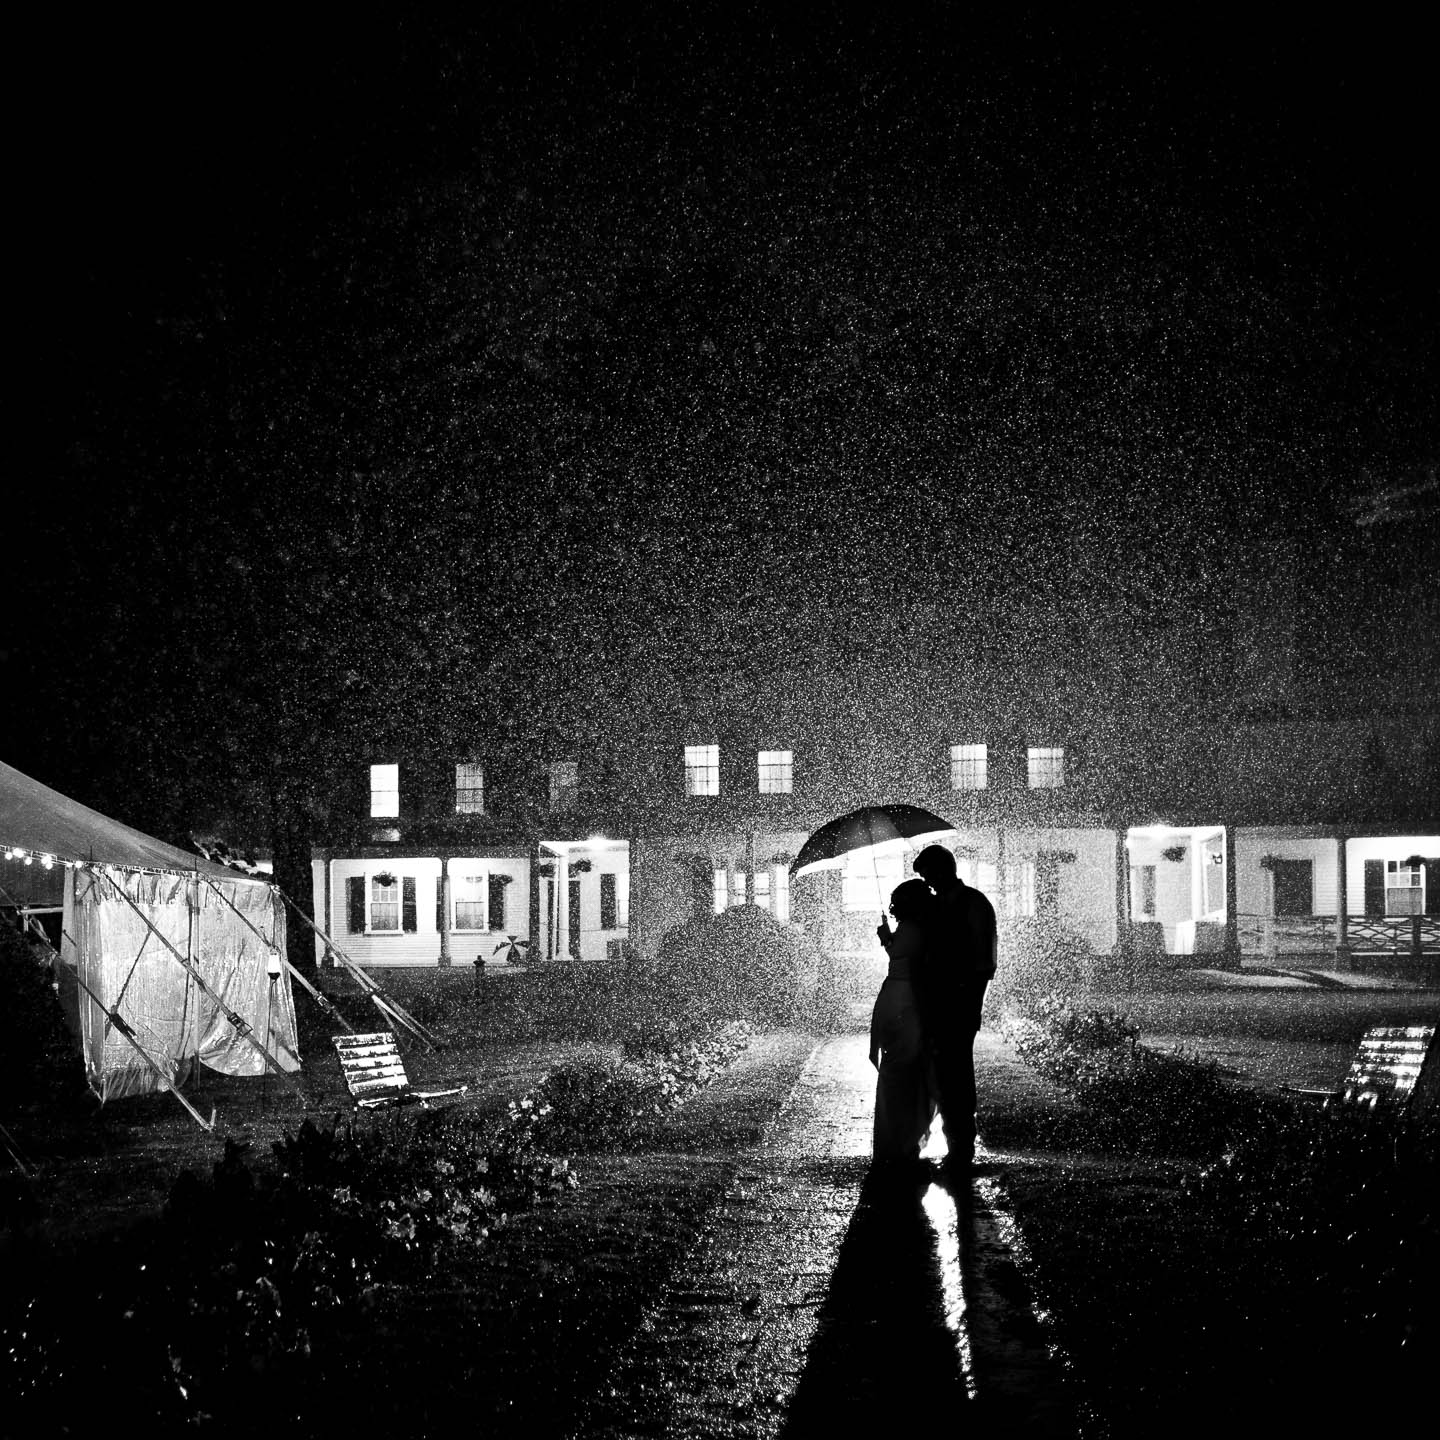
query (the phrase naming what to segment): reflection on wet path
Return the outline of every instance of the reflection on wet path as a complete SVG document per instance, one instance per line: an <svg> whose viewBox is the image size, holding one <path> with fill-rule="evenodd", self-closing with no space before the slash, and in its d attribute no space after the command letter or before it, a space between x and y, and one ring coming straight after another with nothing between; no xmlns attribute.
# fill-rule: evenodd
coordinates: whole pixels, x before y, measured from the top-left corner
<svg viewBox="0 0 1440 1440"><path fill-rule="evenodd" d="M901 1184L879 1182L868 1173L874 1080L863 1036L842 1036L819 1045L766 1141L738 1162L719 1213L630 1343L615 1372L611 1398L587 1417L586 1436L754 1437L862 1434L872 1427L918 1426L944 1433L947 1418L979 1435L1073 1436L1074 1421L1015 1257L1002 1188L986 1170L952 1189L927 1178Z"/></svg>
<svg viewBox="0 0 1440 1440"><path fill-rule="evenodd" d="M964 1374L947 1318L936 1231L924 1207L920 1187L911 1185L900 1191L868 1180L862 1190L833 1269L827 1294L781 1434L785 1436L861 1433L875 1427L933 1424L949 1415L958 1418L969 1402Z"/></svg>

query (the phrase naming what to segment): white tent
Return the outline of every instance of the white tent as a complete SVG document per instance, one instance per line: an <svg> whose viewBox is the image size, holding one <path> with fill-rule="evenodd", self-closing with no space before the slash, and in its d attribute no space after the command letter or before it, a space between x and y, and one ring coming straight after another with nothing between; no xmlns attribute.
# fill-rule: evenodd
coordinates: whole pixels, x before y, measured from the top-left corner
<svg viewBox="0 0 1440 1440"><path fill-rule="evenodd" d="M63 866L63 931L55 971L62 1002L81 1043L88 1082L101 1099L178 1087L196 1060L226 1075L286 1074L300 1069L293 999L286 960L283 900L273 884L206 861L90 809L0 762L0 902L23 909L37 879Z"/></svg>

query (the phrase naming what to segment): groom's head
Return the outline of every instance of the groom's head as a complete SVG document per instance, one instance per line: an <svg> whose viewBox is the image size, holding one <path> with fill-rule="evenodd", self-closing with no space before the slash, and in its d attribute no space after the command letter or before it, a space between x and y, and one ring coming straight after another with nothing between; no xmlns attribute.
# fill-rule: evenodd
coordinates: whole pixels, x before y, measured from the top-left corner
<svg viewBox="0 0 1440 1440"><path fill-rule="evenodd" d="M933 844L925 847L915 857L912 867L933 889L940 889L953 883L957 877L956 859L951 852L940 845Z"/></svg>

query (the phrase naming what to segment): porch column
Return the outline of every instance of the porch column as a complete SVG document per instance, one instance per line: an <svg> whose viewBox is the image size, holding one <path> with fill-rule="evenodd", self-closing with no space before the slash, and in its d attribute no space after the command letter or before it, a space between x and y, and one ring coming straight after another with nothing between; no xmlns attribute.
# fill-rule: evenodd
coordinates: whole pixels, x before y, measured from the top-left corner
<svg viewBox="0 0 1440 1440"><path fill-rule="evenodd" d="M1238 928L1238 912L1237 853L1238 831L1234 824L1228 823L1223 828L1224 841L1223 850L1224 859L1226 919L1222 958L1223 968L1239 971L1241 967L1241 953Z"/></svg>
<svg viewBox="0 0 1440 1440"><path fill-rule="evenodd" d="M752 906L755 902L755 873L756 851L756 833L752 830L746 832L745 861L746 868L745 872L744 903Z"/></svg>
<svg viewBox="0 0 1440 1440"><path fill-rule="evenodd" d="M1127 827L1122 824L1116 829L1115 868L1116 938L1112 953L1117 956L1128 954L1132 950L1130 879L1127 840Z"/></svg>
<svg viewBox="0 0 1440 1440"><path fill-rule="evenodd" d="M439 966L444 969L453 965L450 947L450 924L452 911L451 900L451 883L448 865L449 856L442 856L439 883L440 915L440 951Z"/></svg>
<svg viewBox="0 0 1440 1440"><path fill-rule="evenodd" d="M996 875L1000 904L997 908L1000 918L1010 918L1013 909L1010 890L1004 830L997 826L996 837Z"/></svg>
<svg viewBox="0 0 1440 1440"><path fill-rule="evenodd" d="M570 959L569 875L568 852L562 852L555 861L556 911L555 933L552 937L552 950L556 958Z"/></svg>
<svg viewBox="0 0 1440 1440"><path fill-rule="evenodd" d="M1335 959L1338 968L1349 970L1353 964L1348 941L1348 878L1347 859L1348 837L1342 833L1336 836L1336 883L1337 887L1336 902L1336 930Z"/></svg>
<svg viewBox="0 0 1440 1440"><path fill-rule="evenodd" d="M539 841L535 839L529 847L528 884L528 936L531 942L526 955L533 962L545 958L540 951L541 921L541 884L540 867L542 863L542 854Z"/></svg>

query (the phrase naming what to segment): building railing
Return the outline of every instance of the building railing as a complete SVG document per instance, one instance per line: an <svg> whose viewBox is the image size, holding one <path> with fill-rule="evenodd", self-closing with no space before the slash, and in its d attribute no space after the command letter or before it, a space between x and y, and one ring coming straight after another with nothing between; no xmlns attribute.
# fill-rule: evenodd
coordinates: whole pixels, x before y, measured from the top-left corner
<svg viewBox="0 0 1440 1440"><path fill-rule="evenodd" d="M1240 948L1244 953L1278 958L1287 956L1335 953L1338 946L1338 923L1335 915L1281 916L1242 914L1236 918ZM1351 956L1405 959L1440 958L1440 916L1423 915L1390 917L1352 916L1347 919L1347 946Z"/></svg>

